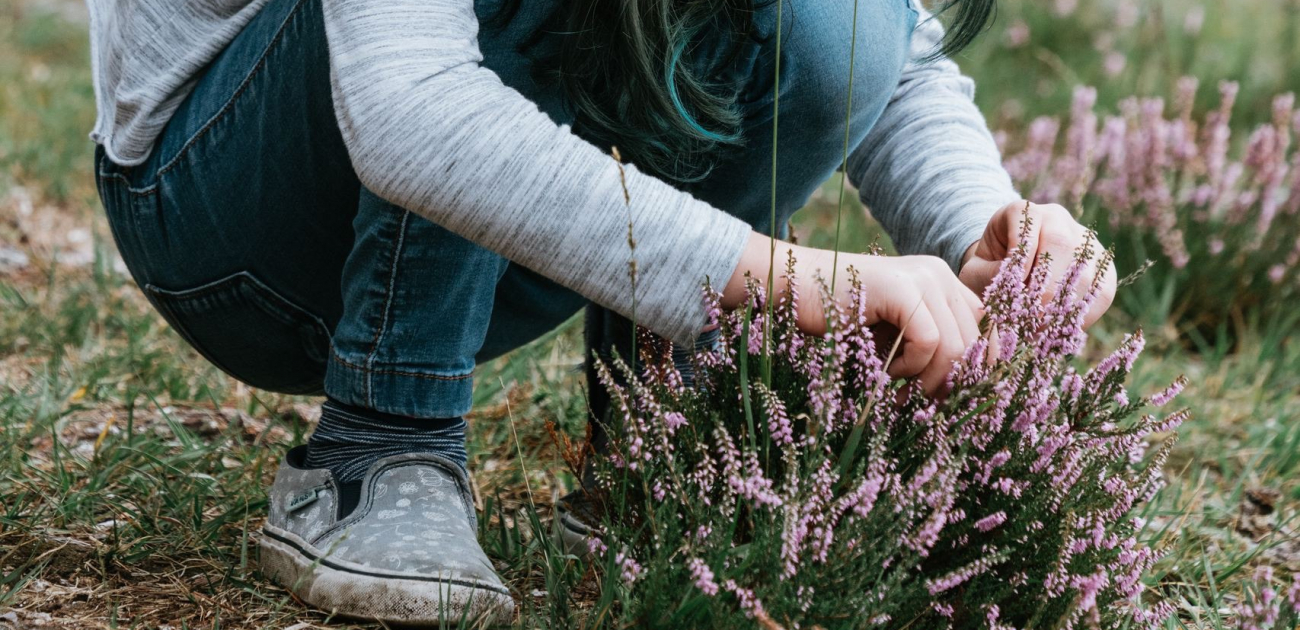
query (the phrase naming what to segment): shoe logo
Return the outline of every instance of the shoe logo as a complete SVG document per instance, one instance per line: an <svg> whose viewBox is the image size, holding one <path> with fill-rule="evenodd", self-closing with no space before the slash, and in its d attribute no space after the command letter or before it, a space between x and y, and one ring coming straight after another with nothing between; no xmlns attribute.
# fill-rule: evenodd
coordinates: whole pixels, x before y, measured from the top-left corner
<svg viewBox="0 0 1300 630"><path fill-rule="evenodd" d="M304 507L313 503L318 499L318 494L319 488L314 488L293 496L290 500L288 505L286 511L291 513L299 510Z"/></svg>

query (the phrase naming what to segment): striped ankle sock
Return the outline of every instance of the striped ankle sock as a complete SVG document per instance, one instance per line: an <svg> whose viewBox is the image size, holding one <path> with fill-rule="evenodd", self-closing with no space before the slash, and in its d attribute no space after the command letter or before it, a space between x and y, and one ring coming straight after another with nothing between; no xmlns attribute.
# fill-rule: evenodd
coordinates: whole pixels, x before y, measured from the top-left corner
<svg viewBox="0 0 1300 630"><path fill-rule="evenodd" d="M373 463L382 458L409 453L431 453L445 457L465 467L467 463L465 437L467 425L463 418L421 419L393 415L355 407L331 400L323 404L320 422L308 441L305 467L310 468L328 468L338 483L360 482Z"/></svg>

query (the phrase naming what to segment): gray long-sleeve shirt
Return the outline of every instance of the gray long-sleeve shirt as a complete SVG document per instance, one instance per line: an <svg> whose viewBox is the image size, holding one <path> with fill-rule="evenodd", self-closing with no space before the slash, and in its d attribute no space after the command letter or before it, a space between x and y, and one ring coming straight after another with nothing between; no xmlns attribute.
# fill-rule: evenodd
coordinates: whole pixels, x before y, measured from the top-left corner
<svg viewBox="0 0 1300 630"><path fill-rule="evenodd" d="M482 65L472 0L323 0L336 116L352 161L362 183L375 193L627 316L632 308L626 240L628 219L617 167L612 158L553 121ZM942 27L918 6L922 13L913 40L913 56L887 109L863 143L851 155L848 174L902 252L939 255L956 267L965 248L977 239L991 214L1017 197L986 124L972 101L973 85L951 61L919 62L943 36ZM92 137L116 164L139 165L201 71L264 4L265 0L89 0L93 65L98 114ZM732 275L751 230L745 223L631 167L626 176L637 240L637 320L678 343L692 339L706 321L699 289L707 278L720 285Z"/></svg>

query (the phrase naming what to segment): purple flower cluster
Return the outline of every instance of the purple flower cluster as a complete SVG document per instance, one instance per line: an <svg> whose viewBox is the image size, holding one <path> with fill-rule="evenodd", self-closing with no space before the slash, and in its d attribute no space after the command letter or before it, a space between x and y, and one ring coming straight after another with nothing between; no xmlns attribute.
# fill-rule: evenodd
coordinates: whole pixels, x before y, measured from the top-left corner
<svg viewBox="0 0 1300 630"><path fill-rule="evenodd" d="M1079 251L1063 281L1050 288L1047 267L1015 249L986 293L985 333L953 368L948 397L935 401L887 375L886 351L867 322L867 296L854 276L850 300L836 305L823 296L832 331L820 338L802 334L793 325L799 295L781 294L769 312L765 294L752 282L747 307L728 313L711 309L721 332L716 348L695 356L696 377L689 386L675 372L667 343L644 335L636 374L619 360L599 372L616 405L610 429L614 454L598 473L611 504L625 507L603 527L610 547L621 549L613 563L629 592L625 613L633 623L655 627L728 627L757 621L764 627L1000 628L1159 627L1172 610L1143 579L1158 555L1138 540L1141 525L1130 513L1162 485L1162 465L1185 411L1141 414L1141 407L1167 405L1183 387L1183 380L1149 398L1128 395L1124 383L1144 344L1137 332L1089 370L1076 361L1086 340L1082 319L1098 288L1080 280L1091 251ZM1054 298L1037 299L1047 288Z"/></svg>
<svg viewBox="0 0 1300 630"><path fill-rule="evenodd" d="M1244 593L1240 601L1235 608L1235 615L1230 626L1239 630L1285 630L1300 627L1300 574L1293 576L1293 582L1285 595L1279 594L1274 585L1274 573L1271 567L1263 566L1257 569L1254 575L1254 586L1252 591Z"/></svg>
<svg viewBox="0 0 1300 630"><path fill-rule="evenodd" d="M1239 87L1230 81L1219 85L1219 105L1198 120L1193 111L1199 81L1193 77L1181 78L1170 108L1162 98L1130 98L1120 103L1118 114L1100 118L1095 111L1096 89L1078 87L1067 125L1053 116L1036 119L1020 134L999 133L997 138L1008 154L1004 163L1019 187L1037 201L1060 203L1081 213L1083 222L1095 222L1115 242L1132 243L1131 233L1149 242L1151 252L1160 252L1164 269L1148 276L1158 284L1173 275L1183 311L1220 319L1234 309L1249 308L1300 286L1300 156L1292 140L1300 124L1292 93L1274 98L1272 122L1259 126L1247 137L1240 155L1233 156L1232 113ZM1211 274L1224 265L1233 265L1234 274ZM1121 267L1139 265L1143 260L1120 260Z"/></svg>

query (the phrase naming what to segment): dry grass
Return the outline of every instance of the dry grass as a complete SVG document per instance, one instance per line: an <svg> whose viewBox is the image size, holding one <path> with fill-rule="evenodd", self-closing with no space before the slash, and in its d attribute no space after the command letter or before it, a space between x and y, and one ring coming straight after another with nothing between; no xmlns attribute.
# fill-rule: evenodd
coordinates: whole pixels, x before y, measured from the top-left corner
<svg viewBox="0 0 1300 630"><path fill-rule="evenodd" d="M88 172L89 91L82 26L44 11L52 5L0 0L0 251L20 252L26 264L0 264L0 628L337 628L339 622L305 608L256 572L256 538L265 510L264 488L284 451L311 430L317 400L266 395L233 382L198 358L159 320L120 269L97 211ZM1184 628L1222 628L1240 583L1258 563L1300 572L1300 350L1284 331L1244 330L1235 353L1187 353L1170 330L1157 335L1133 387L1146 392L1186 372L1194 384L1184 396L1196 413L1167 469L1171 484L1148 510L1149 534L1168 555L1154 577L1184 597L1179 617ZM574 482L547 424L575 440L584 434L585 402L579 373L580 341L573 326L480 370L471 438L471 468L482 520L481 539L521 604L520 628L571 625L600 596L590 568L555 560L536 535L555 498ZM835 193L814 203L798 224L802 242L825 246ZM1113 345L1112 333L1101 330L1099 347Z"/></svg>

